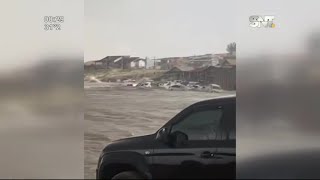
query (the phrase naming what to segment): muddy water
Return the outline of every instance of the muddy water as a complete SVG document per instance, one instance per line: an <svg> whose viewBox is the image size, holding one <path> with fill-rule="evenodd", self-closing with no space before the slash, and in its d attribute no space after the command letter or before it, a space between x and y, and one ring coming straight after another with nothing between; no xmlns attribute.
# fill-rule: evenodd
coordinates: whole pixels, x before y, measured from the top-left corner
<svg viewBox="0 0 320 180"><path fill-rule="evenodd" d="M85 93L86 99L85 114L84 118L85 122L85 178L95 178L95 170L99 155L104 146L114 140L134 136L150 134L156 131L173 116L186 107L198 101L212 98L223 95L231 94L234 92L222 93L218 94L201 92L185 91L171 91L159 89L137 89L130 87L117 87L113 84L85 83Z"/></svg>

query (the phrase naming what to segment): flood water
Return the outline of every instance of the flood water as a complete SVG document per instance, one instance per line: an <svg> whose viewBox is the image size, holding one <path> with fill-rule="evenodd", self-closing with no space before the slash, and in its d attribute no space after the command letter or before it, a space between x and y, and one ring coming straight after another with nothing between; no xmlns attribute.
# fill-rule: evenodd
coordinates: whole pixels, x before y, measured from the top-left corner
<svg viewBox="0 0 320 180"><path fill-rule="evenodd" d="M213 93L189 91L170 91L162 89L140 89L129 87L116 87L116 84L98 83L85 83L85 96L86 100L84 120L85 120L85 134L84 138L85 142L85 178L95 178L95 170L100 152L108 144L112 141L117 139L154 133L164 124L176 114L188 106L196 102L224 95L234 94L236 92Z"/></svg>

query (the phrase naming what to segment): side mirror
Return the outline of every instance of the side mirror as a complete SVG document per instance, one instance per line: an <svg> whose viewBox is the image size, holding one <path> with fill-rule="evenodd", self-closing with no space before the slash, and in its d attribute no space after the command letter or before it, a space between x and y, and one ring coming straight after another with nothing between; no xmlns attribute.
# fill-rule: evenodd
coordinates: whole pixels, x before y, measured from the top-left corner
<svg viewBox="0 0 320 180"><path fill-rule="evenodd" d="M177 147L182 147L188 144L188 135L180 131L177 131L173 132L171 135L170 133L169 141L172 146Z"/></svg>
<svg viewBox="0 0 320 180"><path fill-rule="evenodd" d="M168 139L169 135L169 129L168 127L164 127L162 128L157 132L156 139L165 143L168 143L169 141L169 137Z"/></svg>

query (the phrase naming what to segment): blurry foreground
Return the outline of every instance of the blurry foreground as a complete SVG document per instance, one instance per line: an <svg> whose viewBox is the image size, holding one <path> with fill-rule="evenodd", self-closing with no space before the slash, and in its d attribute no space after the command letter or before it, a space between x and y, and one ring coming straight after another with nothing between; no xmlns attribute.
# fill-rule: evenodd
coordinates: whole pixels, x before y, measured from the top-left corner
<svg viewBox="0 0 320 180"><path fill-rule="evenodd" d="M264 52L256 52L257 55L240 54L236 57L238 61L237 76L237 160L237 177L246 179L259 178L288 178L292 179L309 178L320 178L320 174L319 170L320 164L320 94L320 31L315 31L307 35L305 42L299 43L304 46L303 52L290 52L281 54Z"/></svg>
<svg viewBox="0 0 320 180"><path fill-rule="evenodd" d="M0 170L1 178L82 178L83 172L83 112L82 108L83 92L83 81L82 76L83 72L81 59L66 59L62 60L52 59L48 59L27 68L20 68L4 74L2 73L0 77L0 95L1 101L0 106L0 142L1 146L0 151Z"/></svg>

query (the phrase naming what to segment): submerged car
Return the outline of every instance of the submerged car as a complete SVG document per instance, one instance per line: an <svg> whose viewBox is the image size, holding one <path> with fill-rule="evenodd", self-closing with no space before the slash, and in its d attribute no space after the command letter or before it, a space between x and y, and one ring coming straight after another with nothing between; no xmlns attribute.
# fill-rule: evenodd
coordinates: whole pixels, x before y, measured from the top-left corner
<svg viewBox="0 0 320 180"><path fill-rule="evenodd" d="M169 89L170 86L174 85L174 83L170 81L165 82L167 83L162 84L162 88L163 87L167 89Z"/></svg>
<svg viewBox="0 0 320 180"><path fill-rule="evenodd" d="M152 87L152 83L150 82L143 82L145 83L140 83L136 86L141 87L151 88Z"/></svg>
<svg viewBox="0 0 320 180"><path fill-rule="evenodd" d="M135 80L129 79L125 79L127 80L123 80L124 85L127 86L131 86L135 87L137 84Z"/></svg>
<svg viewBox="0 0 320 180"><path fill-rule="evenodd" d="M154 134L143 136L123 139L115 141L104 148L99 158L96 173L96 179L153 179L188 178L233 179L236 175L236 132L235 128L236 110L236 96L229 96L204 101L196 103L188 107L179 113L170 120Z"/></svg>
<svg viewBox="0 0 320 180"><path fill-rule="evenodd" d="M181 84L175 84L168 87L168 89L172 91L173 90L185 90L185 86L184 86Z"/></svg>
<svg viewBox="0 0 320 180"><path fill-rule="evenodd" d="M199 82L195 82L191 81L187 83L187 86L192 87L192 86L200 84Z"/></svg>
<svg viewBox="0 0 320 180"><path fill-rule="evenodd" d="M210 84L209 89L210 87L210 92L220 93L224 91L223 90L220 85L214 84Z"/></svg>

